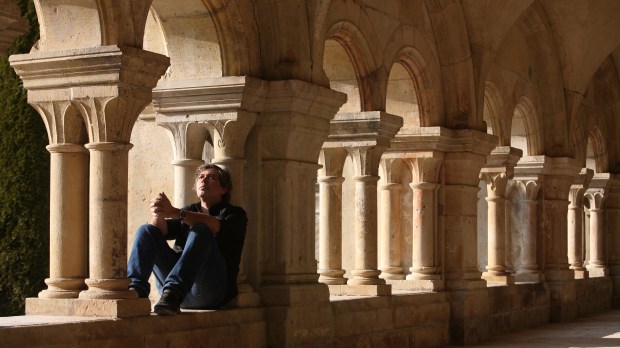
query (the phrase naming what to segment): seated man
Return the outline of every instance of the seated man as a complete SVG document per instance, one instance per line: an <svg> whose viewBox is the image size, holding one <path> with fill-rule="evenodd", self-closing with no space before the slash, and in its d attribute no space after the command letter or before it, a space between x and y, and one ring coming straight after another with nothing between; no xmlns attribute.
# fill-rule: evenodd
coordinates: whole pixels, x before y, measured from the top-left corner
<svg viewBox="0 0 620 348"><path fill-rule="evenodd" d="M150 223L143 225L137 230L128 263L128 276L131 281L129 288L137 292L140 298L148 297L150 290L149 278L152 271L155 277L157 290L161 293L161 298L154 308L155 313L161 315L173 315L180 312L180 308L211 309L224 305L237 295L237 277L247 224L247 218L244 209L228 204L232 187L230 174L215 164L206 164L197 169L194 188L201 201L180 209L173 207L166 195L161 193L151 201L152 217ZM165 240L176 239L172 249Z"/></svg>

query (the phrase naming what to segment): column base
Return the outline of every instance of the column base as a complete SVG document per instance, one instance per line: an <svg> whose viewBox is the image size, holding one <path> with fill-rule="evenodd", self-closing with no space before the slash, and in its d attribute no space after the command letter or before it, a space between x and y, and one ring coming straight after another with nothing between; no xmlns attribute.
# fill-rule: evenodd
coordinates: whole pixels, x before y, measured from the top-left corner
<svg viewBox="0 0 620 348"><path fill-rule="evenodd" d="M486 280L488 285L511 285L515 284L515 276L511 274L497 275L499 274L490 274L486 272L485 271L482 275L482 279Z"/></svg>
<svg viewBox="0 0 620 348"><path fill-rule="evenodd" d="M609 275L609 269L606 267L591 267L593 268L588 268L588 273L589 271L590 278L599 277L604 277Z"/></svg>
<svg viewBox="0 0 620 348"><path fill-rule="evenodd" d="M575 277L575 279L588 279L589 277L589 271L585 270L576 270L574 271Z"/></svg>
<svg viewBox="0 0 620 348"><path fill-rule="evenodd" d="M392 293L392 286L388 284L381 284L377 285L329 285L330 295L335 296L390 296Z"/></svg>
<svg viewBox="0 0 620 348"><path fill-rule="evenodd" d="M417 291L441 291L445 289L445 281L441 279L409 279L405 280L388 280L388 284L392 285L394 290Z"/></svg>
<svg viewBox="0 0 620 348"><path fill-rule="evenodd" d="M114 300L110 299L77 299L27 298L25 305L25 315L72 316L101 317L116 318L120 318L144 316L150 315L151 311L151 302L147 299Z"/></svg>

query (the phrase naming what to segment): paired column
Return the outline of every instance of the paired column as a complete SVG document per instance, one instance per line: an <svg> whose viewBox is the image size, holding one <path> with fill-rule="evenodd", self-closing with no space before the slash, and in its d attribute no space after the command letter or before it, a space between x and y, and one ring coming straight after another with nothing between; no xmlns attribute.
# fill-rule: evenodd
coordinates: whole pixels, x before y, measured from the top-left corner
<svg viewBox="0 0 620 348"><path fill-rule="evenodd" d="M211 162L219 165L231 172L233 189L231 193L231 203L246 208L245 177L246 160L245 155L246 140L249 133L256 123L257 113L261 110L266 93L266 82L254 78L233 76L215 79L176 81L168 81L160 84L154 91L154 107L158 114L156 119L157 123L171 131L175 147L175 192L180 192L178 205L184 205L195 199L193 187L195 168L204 162L202 158L203 147L209 136L212 140L214 153ZM238 285L240 294L235 303L240 306L255 306L260 302L257 295L247 281L246 268L248 249L255 248L254 232L248 231L238 278ZM254 274L253 282L257 283L257 278Z"/></svg>
<svg viewBox="0 0 620 348"><path fill-rule="evenodd" d="M517 269L516 280L522 282L538 282L542 280L542 276L537 257L538 251L538 193L541 187L537 180L522 180L516 179L516 184L521 195L519 202L522 212L519 218L523 224L522 227L523 234L521 236L521 251L520 264Z"/></svg>
<svg viewBox="0 0 620 348"><path fill-rule="evenodd" d="M63 182L60 187L62 191L53 193L53 199L61 195L63 202L51 201L51 223L58 221L67 222L72 218L65 204L88 206L88 258L89 278L84 281L89 287L78 295L81 300L65 301L61 305L30 301L30 314L48 314L111 316L116 317L146 315L151 311L148 300L138 300L135 293L129 291L126 269L127 255L127 153L131 146L129 142L132 127L140 112L151 99L151 91L169 64L169 58L131 47L105 46L77 50L73 52L41 52L12 56L11 64L23 80L31 101L35 104L40 101L63 101L72 104L61 113L57 105L54 115L69 115L63 119L55 119L55 123L49 128L51 141L74 143L85 138L87 132L89 143L85 145L90 154L89 171L86 170L83 158L66 161L66 155L52 155L52 188L59 182ZM64 166L76 166L77 177L71 177L72 184L77 182L77 192L64 183L67 179ZM63 269L52 271L64 275L79 272L66 270L66 262L62 261L51 265ZM88 205L84 204L84 187L79 184L85 181L87 172L89 176L88 185ZM68 230L81 228L84 220L78 208L76 225ZM54 231L58 227L51 226L52 234L67 233L67 230ZM51 245L55 249L63 249L67 246L61 243L57 246ZM42 113L44 120L49 121L49 114ZM68 133L73 139L62 139ZM123 299L136 299L136 301L117 301ZM56 288L50 288L50 295L55 292ZM86 255L82 249L77 255Z"/></svg>
<svg viewBox="0 0 620 348"><path fill-rule="evenodd" d="M342 269L342 185L344 181L342 174L344 162L347 156L346 150L339 148L323 148L318 162L323 166L319 171L319 263L318 268L319 278L319 282L330 285L341 285L346 284L347 279L343 277L346 271Z"/></svg>
<svg viewBox="0 0 620 348"><path fill-rule="evenodd" d="M583 205L584 195L588 187L593 174L593 170L584 168L579 175L575 177L575 180L569 191L569 202L567 222L568 226L568 256L569 268L575 272L575 279L588 278L588 272L584 265L584 232L583 219L584 209Z"/></svg>
<svg viewBox="0 0 620 348"><path fill-rule="evenodd" d="M612 308L620 308L620 233L618 233L617 228L620 224L620 181L617 175L611 175L607 188L606 209L606 219L609 230L608 234L609 238L608 243L608 259L609 275L613 285L612 304Z"/></svg>
<svg viewBox="0 0 620 348"><path fill-rule="evenodd" d="M332 294L389 295L392 288L378 275L382 272L378 270L378 231L377 188L379 166L382 154L390 145L391 140L402 126L402 118L382 112L361 112L359 113L338 113L330 125L330 135L323 147L346 149L353 162L354 175L352 179L355 185L354 202L355 246L354 269L350 271L352 277L347 280L347 286L338 288L330 287Z"/></svg>

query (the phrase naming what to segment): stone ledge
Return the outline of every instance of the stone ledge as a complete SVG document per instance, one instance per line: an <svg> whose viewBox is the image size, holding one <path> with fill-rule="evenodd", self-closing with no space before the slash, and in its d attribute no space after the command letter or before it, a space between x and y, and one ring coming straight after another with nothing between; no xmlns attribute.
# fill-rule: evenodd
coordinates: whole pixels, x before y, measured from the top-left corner
<svg viewBox="0 0 620 348"><path fill-rule="evenodd" d="M151 310L151 304L149 300L145 299L122 300L100 299L60 299L38 298L26 298L26 315L69 316L98 317L123 318L129 317L146 316L150 314Z"/></svg>

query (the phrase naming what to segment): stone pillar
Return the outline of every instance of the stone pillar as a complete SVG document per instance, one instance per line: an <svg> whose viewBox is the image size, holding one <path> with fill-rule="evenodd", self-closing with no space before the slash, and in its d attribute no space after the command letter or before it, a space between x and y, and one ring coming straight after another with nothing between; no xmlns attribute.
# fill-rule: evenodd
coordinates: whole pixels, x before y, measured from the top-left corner
<svg viewBox="0 0 620 348"><path fill-rule="evenodd" d="M620 308L620 234L617 230L620 225L620 178L616 175L611 175L607 188L606 209L606 219L609 239L608 242L608 259L609 275L613 285L612 304L612 308Z"/></svg>
<svg viewBox="0 0 620 348"><path fill-rule="evenodd" d="M22 79L31 100L69 101L84 121L89 143L85 145L90 152L88 225L89 229L88 245L89 251L89 278L85 280L89 290L79 293L80 300L70 299L64 302L27 301L31 314L85 315L118 317L146 315L150 314L150 304L148 300L136 298L136 294L126 289L129 283L126 272L127 246L127 152L131 146L129 142L132 127L140 112L151 100L151 91L169 64L169 58L131 47L103 46L71 51L38 52L11 57L11 64ZM56 124L51 132L75 132L76 122ZM63 196L78 196L68 191L64 191ZM67 211L53 207L51 212ZM61 216L60 220L67 222L68 216ZM67 184L63 190L68 190Z"/></svg>
<svg viewBox="0 0 620 348"><path fill-rule="evenodd" d="M39 293L39 298L77 298L80 291L84 290L86 286L84 280L88 274L88 175L88 153L82 145L76 144L63 143L48 146L47 148L51 155L50 168L50 275L45 281L49 288Z"/></svg>
<svg viewBox="0 0 620 348"><path fill-rule="evenodd" d="M522 155L522 151L518 149L507 146L502 146L495 148L487 158L487 162L480 174L480 179L485 180L487 185L488 219L487 229L488 235L488 250L487 252L488 260L486 268L488 271L483 273L483 278L489 282L503 284L513 284L515 279L513 275L508 272L506 265L506 213L507 209L506 204L506 189L508 179L512 178L514 173L514 168L517 162Z"/></svg>
<svg viewBox="0 0 620 348"><path fill-rule="evenodd" d="M379 276L378 263L378 252L377 189L378 175L380 160L383 153L390 145L391 140L402 126L402 118L382 112L362 112L360 113L340 113L331 121L329 138L324 144L323 148L344 148L353 160L355 191L355 214L354 218L355 228L355 268L350 272L352 276L347 282L347 286L342 286L339 291L334 287L330 287L331 294L372 295L391 295L391 287Z"/></svg>
<svg viewBox="0 0 620 348"><path fill-rule="evenodd" d="M417 152L416 157L408 158L407 162L412 170L412 181L411 185L413 199L412 206L413 210L412 259L412 266L406 278L411 288L421 290L425 289L438 291L444 288L444 282L442 278L442 264L440 247L442 240L439 235L438 216L438 209L439 175L443 158L443 152Z"/></svg>
<svg viewBox="0 0 620 348"><path fill-rule="evenodd" d="M574 271L569 269L568 258L568 241L567 232L568 200L570 188L581 168L580 163L574 159L561 157L556 158L541 156L531 156L522 159L515 170L515 176L532 175L539 176L538 185L541 186L539 198L541 215L537 217L537 223L541 232L537 239L537 258L544 275L544 280L551 293L551 320L556 322L573 320L577 313Z"/></svg>
<svg viewBox="0 0 620 348"><path fill-rule="evenodd" d="M262 108L267 89L266 82L250 77L231 76L214 79L201 79L181 81L167 81L162 83L153 91L154 107L158 114L156 119L157 123L171 131L175 148L175 191L182 192L195 198L193 187L195 168L202 164L202 153L204 144L209 135L213 141L214 157L211 162L219 165L231 172L232 182L231 203L246 208L245 178L246 156L245 151L248 134L256 123L257 114ZM261 300L249 284L246 273L248 259L246 250L256 248L256 243L250 230L254 227L249 225L238 280L239 295L234 304L240 306L257 306ZM181 199L179 205L187 204ZM253 279L258 279L254 274Z"/></svg>
<svg viewBox="0 0 620 348"><path fill-rule="evenodd" d="M383 181L379 187L379 202L380 212L378 232L379 236L379 268L381 271L380 278L388 280L401 280L405 279L402 265L401 245L402 241L401 230L401 199L402 185L397 181L400 174L402 160L383 157L381 161L381 167L382 171L381 176Z"/></svg>
<svg viewBox="0 0 620 348"><path fill-rule="evenodd" d="M489 302L486 281L480 279L482 275L478 268L477 251L477 193L479 189L479 174L482 167L486 164L488 155L497 143L497 137L474 130L442 130L440 134L446 138L447 147L444 151L443 170L444 187L441 196L440 205L443 209L445 241L444 248L444 267L446 287L450 293L452 314L450 324L452 341L462 344L468 344L485 340L489 334L488 318L489 312Z"/></svg>
<svg viewBox="0 0 620 348"><path fill-rule="evenodd" d="M322 149L319 162L323 166L319 171L319 198L320 202L319 213L319 256L318 273L320 274L319 282L329 285L341 285L346 284L347 279L343 277L346 271L342 269L342 184L345 180L342 176L342 170L347 154L346 150L337 148L329 149Z"/></svg>
<svg viewBox="0 0 620 348"><path fill-rule="evenodd" d="M315 189L320 151L330 129L330 121L347 98L344 94L322 87L297 80L269 81L267 96L248 145L248 189L253 191L249 218L257 224L258 258L255 266L258 270L261 297L264 308L268 346L297 346L310 345L326 346L332 344L334 321L327 285L319 283L315 255Z"/></svg>
<svg viewBox="0 0 620 348"><path fill-rule="evenodd" d="M584 168L579 175L575 177L575 180L569 191L569 202L567 222L568 226L568 259L570 267L575 273L575 278L578 279L588 278L588 270L583 266L584 260L584 247L583 210L583 199L593 174L593 170Z"/></svg>
<svg viewBox="0 0 620 348"><path fill-rule="evenodd" d="M609 275L609 269L607 265L606 254L607 245L605 229L605 200L607 192L607 185L611 175L607 173L598 173L593 176L590 186L585 194L585 198L588 199L589 205L590 217L589 221L590 225L589 242L589 258L587 267L590 277L603 277Z"/></svg>

